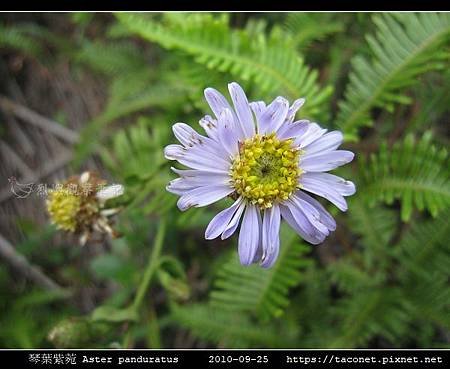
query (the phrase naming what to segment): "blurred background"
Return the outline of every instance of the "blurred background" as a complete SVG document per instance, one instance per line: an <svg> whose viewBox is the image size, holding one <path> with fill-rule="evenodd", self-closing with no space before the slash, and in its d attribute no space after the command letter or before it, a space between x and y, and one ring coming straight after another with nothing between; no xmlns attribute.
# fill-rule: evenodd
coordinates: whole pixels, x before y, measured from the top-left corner
<svg viewBox="0 0 450 369"><path fill-rule="evenodd" d="M0 348L76 347L219 348L434 348L449 347L450 196L448 155L450 95L450 14L430 13L254 13L210 14L2 13L0 23ZM243 85L250 99L270 101L280 94L291 100L305 96L307 101L296 118L309 119L331 130L338 129L345 133L345 147L357 153L353 163L335 172L355 182L358 192L349 199L349 211L341 214L331 203L325 205L337 219L337 230L320 246L309 245L287 227L282 229L281 255L273 268L243 267L238 262L236 237L225 240L204 241L204 231L210 219L228 202L181 213L176 207L176 196L166 193L165 186L174 176L163 156L163 146L174 142L171 125L182 120L201 132L198 120L210 112L203 98L203 89L211 85L224 93L231 80ZM77 235L57 230L50 222L45 203L45 188L87 170L96 172L110 183L122 183L126 193L114 203L123 209L114 219L114 229L122 235L115 239L99 234L80 247Z"/></svg>

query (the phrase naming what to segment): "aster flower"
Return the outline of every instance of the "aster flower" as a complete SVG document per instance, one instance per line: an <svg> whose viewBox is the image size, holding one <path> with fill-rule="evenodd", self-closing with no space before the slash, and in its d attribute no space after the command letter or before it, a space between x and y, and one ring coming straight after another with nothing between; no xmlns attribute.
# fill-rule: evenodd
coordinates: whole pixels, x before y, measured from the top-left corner
<svg viewBox="0 0 450 369"><path fill-rule="evenodd" d="M354 154L349 151L337 149L344 139L340 131L328 132L317 124L306 120L294 121L297 110L304 104L305 99L297 99L291 106L285 98L278 97L268 105L261 101L249 103L243 89L236 83L230 83L229 87L233 108L222 94L211 88L205 89L205 97L215 116L205 116L200 122L207 135L201 135L185 123L175 123L173 131L180 144L168 145L165 149L165 158L174 160L191 169L171 169L180 177L168 183L167 190L180 196L177 205L182 212L192 207L207 206L227 196L235 200L232 205L218 213L208 225L205 234L205 239L228 238L233 234L241 221L238 243L238 251L241 264L246 265L259 262L262 267L271 267L277 259L280 247L279 232L282 217L306 242L319 245L336 227L336 222L324 207L307 192L324 197L344 212L348 209L344 197L355 193L354 183L327 172L353 160Z"/></svg>
<svg viewBox="0 0 450 369"><path fill-rule="evenodd" d="M87 171L78 176L72 176L62 183L58 184L55 189L49 191L46 203L51 222L59 229L79 235L80 244L84 245L87 241L94 231L116 237L117 233L112 229L109 217L117 213L121 209L115 208L107 208L106 205L107 200L120 196L124 191L123 186L118 184L106 186L106 181L100 178L96 173Z"/></svg>

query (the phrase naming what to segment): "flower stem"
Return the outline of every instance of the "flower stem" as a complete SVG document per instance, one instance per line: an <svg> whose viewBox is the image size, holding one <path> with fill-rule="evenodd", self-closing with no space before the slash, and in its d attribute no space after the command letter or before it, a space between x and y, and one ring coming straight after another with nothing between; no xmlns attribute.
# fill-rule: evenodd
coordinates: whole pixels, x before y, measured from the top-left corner
<svg viewBox="0 0 450 369"><path fill-rule="evenodd" d="M150 284L158 265L161 252L166 229L166 223L163 217L160 222L159 226L154 242L151 254L150 254L144 274L140 284L137 291L131 307L134 311L138 312L141 305L143 301ZM125 337L123 346L126 348L130 345L131 337L130 328Z"/></svg>

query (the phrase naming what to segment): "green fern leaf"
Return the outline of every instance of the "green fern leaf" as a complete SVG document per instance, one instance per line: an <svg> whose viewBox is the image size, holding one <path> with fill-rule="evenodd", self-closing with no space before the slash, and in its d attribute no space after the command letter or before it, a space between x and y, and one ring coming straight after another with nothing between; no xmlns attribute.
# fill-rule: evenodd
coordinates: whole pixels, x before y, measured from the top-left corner
<svg viewBox="0 0 450 369"><path fill-rule="evenodd" d="M379 288L369 289L362 291L350 298L343 299L340 304L336 307L337 319L341 322L338 336L331 341L329 346L333 348L343 348L360 347L366 344L372 338L376 336L381 336L393 342L395 342L402 337L407 329L410 318L409 311L411 310L408 301L405 301L401 289L394 287Z"/></svg>
<svg viewBox="0 0 450 369"><path fill-rule="evenodd" d="M304 48L308 47L313 41L319 41L335 33L343 31L344 23L339 19L336 18L334 14L328 13L299 13L295 12L293 13L288 13L284 25L285 30L292 35L293 42L297 47Z"/></svg>
<svg viewBox="0 0 450 369"><path fill-rule="evenodd" d="M233 258L226 263L218 272L215 288L210 294L212 306L228 310L252 312L264 320L274 316L280 316L289 302L288 296L289 290L300 282L302 274L301 269L309 265L310 261L301 256L310 250L306 245L299 243L298 236L284 225L281 234L281 246L279 258L272 268L263 271L259 266L242 267L237 259L237 255L233 252Z"/></svg>
<svg viewBox="0 0 450 369"><path fill-rule="evenodd" d="M38 27L31 24L20 24L13 26L8 26L0 24L0 49L3 48L14 49L19 50L24 53L34 56L40 56L43 51L42 45L38 42L37 43L30 31L34 28Z"/></svg>
<svg viewBox="0 0 450 369"><path fill-rule="evenodd" d="M360 169L362 176L362 182L359 186L361 195L372 205L377 201L381 200L391 204L396 198L401 200L401 217L403 221L409 221L413 208L417 207L420 211L426 209L434 216L450 205L450 188L449 183L448 156L446 148L439 149L431 143L431 132L426 132L420 141L415 141L412 135L407 136L403 143L397 143L392 149L388 149L386 145L381 146L379 153L368 160L363 160Z"/></svg>
<svg viewBox="0 0 450 369"><path fill-rule="evenodd" d="M199 14L183 15L183 22L173 21L175 15L171 15L172 22L163 23L154 21L142 15L121 13L115 16L133 32L146 39L155 42L168 49L178 49L194 57L195 61L208 67L223 72L228 72L240 79L255 82L261 91L272 97L277 93L287 95L292 99L304 96L309 100L302 112L306 117L314 116L323 111L324 102L332 92L330 87L321 89L317 83L318 73L305 66L303 60L292 48L291 44L279 38L267 38L263 33L251 39L246 31L232 30L229 25L227 15L219 18L208 14Z"/></svg>
<svg viewBox="0 0 450 369"><path fill-rule="evenodd" d="M351 199L349 202L349 222L352 226L352 230L358 235L361 236L362 244L369 249L376 249L378 252L385 248L392 237L397 225L396 214L394 210L385 208L381 206L370 208L366 203L361 201L357 197Z"/></svg>
<svg viewBox="0 0 450 369"><path fill-rule="evenodd" d="M403 281L407 283L413 278L423 280L429 280L429 276L435 276L439 273L443 276L448 276L448 267L450 264L450 244L448 241L448 235L450 231L450 223L448 220L450 216L450 211L446 210L437 219L419 223L413 226L400 242L397 257L402 266L400 277Z"/></svg>
<svg viewBox="0 0 450 369"><path fill-rule="evenodd" d="M293 332L295 335L295 329L286 330L281 328L281 330L288 334L280 334L280 327L273 324L257 324L250 319L248 315L216 309L206 304L193 304L191 305L172 308L171 319L190 331L195 337L218 344L219 346L231 348L256 347L268 347L272 348L291 347L295 345L293 338Z"/></svg>
<svg viewBox="0 0 450 369"><path fill-rule="evenodd" d="M357 54L352 61L353 69L349 77L350 81L345 94L345 100L340 102L337 122L349 139L357 140L357 130L362 126L371 124L370 112L373 107L382 107L391 112L395 104L410 104L410 98L401 93L404 89L416 83L419 75L431 70L442 69L448 67L450 53L448 47L448 42L450 35L450 14L444 13L407 13L394 15L385 14L381 15L375 15L373 19L377 27L376 35L366 37L374 58L370 60Z"/></svg>

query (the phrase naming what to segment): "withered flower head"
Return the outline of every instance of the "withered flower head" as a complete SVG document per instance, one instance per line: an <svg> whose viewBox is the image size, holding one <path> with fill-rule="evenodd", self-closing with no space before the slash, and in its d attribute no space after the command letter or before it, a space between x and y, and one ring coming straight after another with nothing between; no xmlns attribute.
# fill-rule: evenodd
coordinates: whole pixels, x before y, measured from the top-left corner
<svg viewBox="0 0 450 369"><path fill-rule="evenodd" d="M117 197L123 194L124 190L122 185L114 185L106 186L106 181L100 178L97 173L87 171L78 176L73 176L69 178L64 182L57 185L54 189L49 191L47 200L46 202L51 221L54 224L60 229L80 235L80 242L83 246L94 231L110 235L115 238L117 235L111 226L110 216L115 214L121 209L115 208L108 208L106 205L107 200Z"/></svg>

